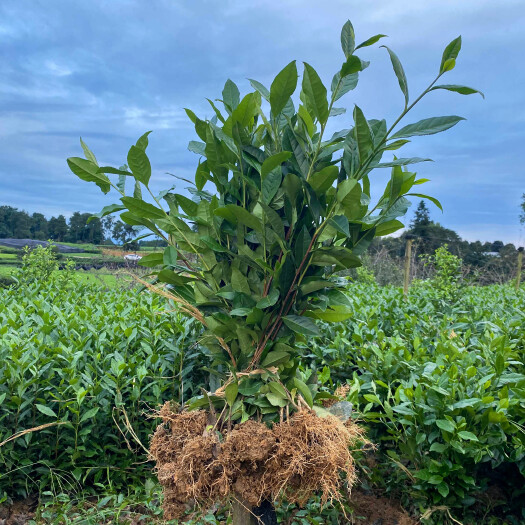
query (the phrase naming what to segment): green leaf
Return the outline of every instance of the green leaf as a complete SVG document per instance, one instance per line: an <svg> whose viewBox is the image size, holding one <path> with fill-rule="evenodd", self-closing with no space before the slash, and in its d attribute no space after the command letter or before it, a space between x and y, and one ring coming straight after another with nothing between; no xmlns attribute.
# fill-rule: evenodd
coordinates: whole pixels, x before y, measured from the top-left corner
<svg viewBox="0 0 525 525"><path fill-rule="evenodd" d="M449 493L450 490L448 485L444 483L441 483L437 485L437 489L439 493L440 493L442 497L447 497Z"/></svg>
<svg viewBox="0 0 525 525"><path fill-rule="evenodd" d="M349 222L347 217L343 215L338 215L331 218L327 223L339 232L342 233L348 237L350 236L349 226Z"/></svg>
<svg viewBox="0 0 525 525"><path fill-rule="evenodd" d="M269 99L273 117L276 118L281 112L296 89L298 77L296 62L295 59L282 69L275 78L271 85Z"/></svg>
<svg viewBox="0 0 525 525"><path fill-rule="evenodd" d="M53 417L57 417L56 413L51 409L49 407L39 404L35 404L36 408L42 413L48 416Z"/></svg>
<svg viewBox="0 0 525 525"><path fill-rule="evenodd" d="M252 79L248 79L253 88L257 90L263 97L266 101L270 102L270 92L264 85L257 81Z"/></svg>
<svg viewBox="0 0 525 525"><path fill-rule="evenodd" d="M358 73L348 75L341 79L340 71L334 75L332 82L331 88L334 98L334 102L340 99L343 95L352 90L357 86L359 77Z"/></svg>
<svg viewBox="0 0 525 525"><path fill-rule="evenodd" d="M160 253L152 253L145 256L141 258L138 262L139 265L147 267L153 267L157 266L162 265L164 261L163 257L163 253L158 252Z"/></svg>
<svg viewBox="0 0 525 525"><path fill-rule="evenodd" d="M131 172L124 170L108 166L102 166L104 167L99 167L97 171L99 173L106 173L123 175L128 176L134 176Z"/></svg>
<svg viewBox="0 0 525 525"><path fill-rule="evenodd" d="M332 187L333 183L337 178L339 174L339 169L335 166L326 166L326 167L310 176L309 181L308 181L314 190L316 194L320 196L326 193L330 187Z"/></svg>
<svg viewBox="0 0 525 525"><path fill-rule="evenodd" d="M347 269L362 266L360 259L355 255L354 255L350 249L342 246L333 246L329 247L324 247L316 249L313 253L310 262L313 266L330 266L334 265L340 269Z"/></svg>
<svg viewBox="0 0 525 525"><path fill-rule="evenodd" d="M290 358L290 353L283 350L275 350L268 353L264 359L261 364L264 368L268 368L283 363L287 362Z"/></svg>
<svg viewBox="0 0 525 525"><path fill-rule="evenodd" d="M326 322L341 322L346 320L354 316L354 312L350 310L346 307L338 305L334 305L333 307L329 308L324 311L320 310L315 310L304 312L309 317L322 320Z"/></svg>
<svg viewBox="0 0 525 525"><path fill-rule="evenodd" d="M262 188L261 190L263 203L269 204L273 198L276 194L281 184L282 178L282 174L276 170L269 173L265 178L262 183Z"/></svg>
<svg viewBox="0 0 525 525"><path fill-rule="evenodd" d="M456 116L443 116L439 117L435 117L424 119L415 123L405 126L390 137L391 139L398 138L404 138L414 136L421 136L435 134L446 130L456 125L459 121L466 120L462 117Z"/></svg>
<svg viewBox="0 0 525 525"><path fill-rule="evenodd" d="M165 218L166 216L165 212L155 206L140 199L133 197L122 197L121 200L128 210L140 217L143 217L153 219Z"/></svg>
<svg viewBox="0 0 525 525"><path fill-rule="evenodd" d="M409 98L408 85L405 73L401 63L399 59L395 53L391 49L386 46L380 46L385 48L388 52L390 57L393 68L399 83L399 85L405 97L405 108L408 104Z"/></svg>
<svg viewBox="0 0 525 525"><path fill-rule="evenodd" d="M148 131L145 133L137 140L136 145L139 148L145 151L148 145L148 137L151 132L152 134L152 131Z"/></svg>
<svg viewBox="0 0 525 525"><path fill-rule="evenodd" d="M363 164L367 158L373 147L373 142L370 127L361 109L356 105L354 109L355 134L358 147L359 157L361 164Z"/></svg>
<svg viewBox="0 0 525 525"><path fill-rule="evenodd" d="M263 179L271 172L278 167L292 156L292 152L284 151L283 152L277 153L265 159L262 164L261 171L261 176Z"/></svg>
<svg viewBox="0 0 525 525"><path fill-rule="evenodd" d="M93 153L89 148L84 142L82 138L80 138L80 140L81 146L84 152L86 159L92 162L96 165L98 165L97 159Z"/></svg>
<svg viewBox="0 0 525 525"><path fill-rule="evenodd" d="M304 71L302 84L302 88L304 96L304 102L310 114L315 116L321 124L325 124L329 116L327 96L327 91L320 78L314 68L305 62L304 65Z"/></svg>
<svg viewBox="0 0 525 525"><path fill-rule="evenodd" d="M476 93L480 94L485 99L484 93L476 89L470 87L459 85L449 85L439 85L432 87L430 91L435 90L445 90L458 93L464 95L476 94Z"/></svg>
<svg viewBox="0 0 525 525"><path fill-rule="evenodd" d="M80 420L80 424L81 423L89 419L92 419L98 412L100 407L94 407L85 412Z"/></svg>
<svg viewBox="0 0 525 525"><path fill-rule="evenodd" d="M176 266L177 264L178 257L177 250L172 246L167 246L164 251L163 254L163 261L164 265L171 266Z"/></svg>
<svg viewBox="0 0 525 525"><path fill-rule="evenodd" d="M350 20L348 20L343 26L341 33L341 46L346 58L348 58L354 52L355 48L355 34L354 29Z"/></svg>
<svg viewBox="0 0 525 525"><path fill-rule="evenodd" d="M459 437L465 440L475 441L479 441L476 435L471 432L467 431L459 431L458 434Z"/></svg>
<svg viewBox="0 0 525 525"><path fill-rule="evenodd" d="M238 88L234 82L228 79L225 84L224 88L222 92L222 100L225 105L227 110L230 115L238 105L240 100L240 93Z"/></svg>
<svg viewBox="0 0 525 525"><path fill-rule="evenodd" d="M296 377L294 378L293 379L293 383L308 405L311 407L313 406L313 398L312 393L308 387L303 381Z"/></svg>
<svg viewBox="0 0 525 525"><path fill-rule="evenodd" d="M92 219L97 218L102 218L112 213L126 209L123 205L115 204L110 204L112 205L105 206L101 211L101 212L94 214L89 218L87 222L91 222Z"/></svg>
<svg viewBox="0 0 525 525"><path fill-rule="evenodd" d="M286 390L279 382L275 381L270 381L272 382L267 383L268 386L273 393L277 395L281 398L283 399L287 399L288 397Z"/></svg>
<svg viewBox="0 0 525 525"><path fill-rule="evenodd" d="M233 382L226 386L225 391L225 398L229 406L232 407L237 397L238 393L238 384L237 382Z"/></svg>
<svg viewBox="0 0 525 525"><path fill-rule="evenodd" d="M354 55L350 55L347 60L342 66L341 71L341 79L349 75L357 73L363 69L362 62L360 58Z"/></svg>
<svg viewBox="0 0 525 525"><path fill-rule="evenodd" d="M443 53L441 62L440 67L440 74L453 68L457 57L461 49L461 36L459 36L448 44Z"/></svg>
<svg viewBox="0 0 525 525"><path fill-rule="evenodd" d="M144 150L137 146L131 146L127 158L127 162L136 180L147 186L151 176L151 167L150 162Z"/></svg>
<svg viewBox="0 0 525 525"><path fill-rule="evenodd" d="M355 50L365 47L371 46L382 38L387 37L387 35L382 34L378 34L372 37L371 37L363 42L357 46L356 46Z"/></svg>
<svg viewBox="0 0 525 525"><path fill-rule="evenodd" d="M287 399L284 398L273 392L269 392L271 393L267 393L265 397L267 398L270 403L274 406L281 407L285 407L288 403Z"/></svg>
<svg viewBox="0 0 525 525"><path fill-rule="evenodd" d="M262 233L262 224L259 219L242 207L231 204L215 209L213 214L224 218L234 224L239 223Z"/></svg>
<svg viewBox="0 0 525 525"><path fill-rule="evenodd" d="M378 224L376 227L375 236L378 237L388 235L404 227L404 224L397 220L392 220L382 223Z"/></svg>
<svg viewBox="0 0 525 525"><path fill-rule="evenodd" d="M250 287L247 279L245 275L241 271L234 267L233 266L231 280L232 288L236 291L244 293L248 295L251 295Z"/></svg>
<svg viewBox="0 0 525 525"><path fill-rule="evenodd" d="M418 193L408 193L407 196L413 196L424 199L427 199L434 203L443 213L443 209L441 204L438 199L435 198L430 196Z"/></svg>
<svg viewBox="0 0 525 525"><path fill-rule="evenodd" d="M286 326L295 332L307 336L315 336L319 335L319 330L315 323L310 319L305 317L294 315L289 315L282 318Z"/></svg>
<svg viewBox="0 0 525 525"><path fill-rule="evenodd" d="M389 167L402 166L418 163L432 161L432 159L426 158L412 157L414 158L402 158L396 159L390 162L376 164L372 166L375 168L385 168Z"/></svg>
<svg viewBox="0 0 525 525"><path fill-rule="evenodd" d="M188 150L199 155L204 156L205 156L205 147L206 147L205 143L198 141L190 141L188 144Z"/></svg>
<svg viewBox="0 0 525 525"><path fill-rule="evenodd" d="M307 253L309 247L312 239L305 225L303 227L299 232L293 244L294 246L294 255L298 265L303 259Z"/></svg>
<svg viewBox="0 0 525 525"><path fill-rule="evenodd" d="M262 309L264 309L274 305L277 301L279 298L279 291L276 289L272 289L269 294L257 302L256 307Z"/></svg>
<svg viewBox="0 0 525 525"><path fill-rule="evenodd" d="M432 444L429 450L435 452L439 453L443 453L448 447L446 444L442 444L436 442Z"/></svg>
<svg viewBox="0 0 525 525"><path fill-rule="evenodd" d="M82 180L89 182L94 182L104 193L108 193L111 187L108 177L102 173L98 173L98 166L91 161L77 157L71 157L67 159L67 161L69 167L74 174Z"/></svg>
<svg viewBox="0 0 525 525"><path fill-rule="evenodd" d="M260 94L256 92L254 93L249 93L245 96L232 113L232 121L237 122L243 127L249 127L251 124L255 116L259 113L260 105Z"/></svg>
<svg viewBox="0 0 525 525"><path fill-rule="evenodd" d="M436 425L441 429L448 432L453 433L455 430L455 426L451 421L443 419L439 419L441 420L436 420Z"/></svg>

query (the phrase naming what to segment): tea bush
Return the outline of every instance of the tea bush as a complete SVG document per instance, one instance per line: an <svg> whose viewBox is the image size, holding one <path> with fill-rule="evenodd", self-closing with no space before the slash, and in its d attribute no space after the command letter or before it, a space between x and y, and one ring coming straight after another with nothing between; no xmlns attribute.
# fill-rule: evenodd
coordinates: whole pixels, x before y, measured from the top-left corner
<svg viewBox="0 0 525 525"><path fill-rule="evenodd" d="M126 429L127 417L139 440L147 446L149 435L156 423L142 414L166 400L190 397L206 377L194 367L194 335L191 323L166 310L170 308L162 298L137 294L136 290L106 291L96 286L59 287L51 280L0 290L0 444L19 432L42 425L59 422L63 424L27 433L0 446L0 496L18 497L41 490L67 492L104 483L118 490L144 475L144 457L137 458L140 448Z"/></svg>
<svg viewBox="0 0 525 525"><path fill-rule="evenodd" d="M362 456L360 480L364 486L383 487L419 516L429 509L448 509L455 518L467 523L480 519L490 506L510 523L520 523L525 470L525 340L524 325L525 295L506 286L468 287L443 316L437 292L430 287L412 289L406 301L399 288L349 284L348 293L354 314L343 326L322 325L322 336L309 339L302 368L305 377L314 371L329 392L338 384L350 384L348 399L354 403L355 415L366 425L369 438L379 446L372 462ZM31 492L61 493L118 491L142 485L151 471L143 451L126 428L126 415L139 440L146 446L155 422L144 414L166 399L185 400L200 391L200 386L213 390L206 361L194 349L199 337L191 321L182 321L162 298L129 290L106 291L93 285L68 288L36 283L0 291L0 443L22 430L58 421L66 423L25 434L0 447L0 493L15 498ZM424 523L449 523L447 515L437 510ZM330 523L332 518L313 503L308 512Z"/></svg>
<svg viewBox="0 0 525 525"><path fill-rule="evenodd" d="M523 330L525 297L504 286L466 289L451 314L442 317L436 309L440 290L419 289L405 302L400 290L385 288L372 291L354 284L350 290L356 316L344 328L325 325L324 338L311 345L311 367L329 372L331 381L350 382L349 398L369 428L369 437L380 446L381 465L369 471L370 481L379 482L407 503L411 502L420 513L433 506L445 506L464 516L475 516L476 505L496 488L504 496L505 512L525 518L520 502L524 496L525 456L525 334ZM443 523L441 515L434 523Z"/></svg>

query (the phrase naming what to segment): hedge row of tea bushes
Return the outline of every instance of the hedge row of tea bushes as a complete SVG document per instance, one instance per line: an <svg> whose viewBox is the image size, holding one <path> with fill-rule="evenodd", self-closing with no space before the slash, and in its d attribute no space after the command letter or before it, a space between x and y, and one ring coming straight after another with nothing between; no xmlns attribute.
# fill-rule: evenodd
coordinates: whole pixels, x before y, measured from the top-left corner
<svg viewBox="0 0 525 525"><path fill-rule="evenodd" d="M450 523L447 513L468 523L475 519L480 523L487 512L498 523L522 523L525 477L525 294L503 286L462 289L455 300L423 283L413 288L407 301L398 288L352 285L348 289L356 314L345 326L323 325L323 336L305 345L305 369L313 369L329 391L339 384L350 384L349 398L378 451L359 456L361 484L382 488L418 514L434 509L426 523ZM119 490L142 486L151 469L141 449L125 426L129 424L145 447L155 422L146 415L163 400L187 398L204 386L209 389L206 361L196 350L197 328L170 311L162 298L129 290L108 291L96 286L59 287L51 281L0 291L0 443L20 431L55 422L64 423L28 433L0 447L0 499L39 491L49 493ZM337 510L321 509L312 501L310 515L336 524Z"/></svg>
<svg viewBox="0 0 525 525"><path fill-rule="evenodd" d="M380 463L371 469L364 461L365 481L379 485L421 513L430 508L444 506L463 519L479 519L493 507L495 513L521 524L525 518L525 325L525 293L503 286L465 288L456 302L448 302L430 286L424 284L415 288L405 302L400 289L354 287L350 289L356 317L344 326L325 326L324 337L317 340L309 357L311 367L323 371L319 376L327 382L348 382L351 386L349 397L368 428L370 439L379 445L379 452L374 459ZM445 514L437 512L434 523L447 522Z"/></svg>
<svg viewBox="0 0 525 525"><path fill-rule="evenodd" d="M76 491L98 485L119 488L143 481L145 464L142 450L126 428L126 423L133 428L139 440L146 446L155 421L147 416L162 401L190 396L194 388L198 388L199 374L194 367L196 354L192 324L167 311L165 300L150 294L138 294L136 290L106 290L96 285L59 286L52 282L46 284L30 284L0 291L0 443L17 433L38 426L58 422L62 424L24 434L0 447L0 502L8 495L14 498L41 491ZM192 371L192 381L185 380Z"/></svg>

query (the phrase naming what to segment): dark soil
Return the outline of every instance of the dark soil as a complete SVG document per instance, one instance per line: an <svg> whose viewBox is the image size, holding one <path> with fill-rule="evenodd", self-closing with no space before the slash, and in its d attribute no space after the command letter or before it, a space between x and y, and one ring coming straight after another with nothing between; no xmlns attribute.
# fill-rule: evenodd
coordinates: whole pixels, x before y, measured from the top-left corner
<svg viewBox="0 0 525 525"><path fill-rule="evenodd" d="M402 509L399 503L388 498L365 493L359 490L353 490L351 495L349 504L354 511L355 523L362 525L417 525L419 522L410 517L406 511Z"/></svg>
<svg viewBox="0 0 525 525"><path fill-rule="evenodd" d="M38 503L38 499L35 497L29 497L27 499L15 502L9 506L4 506L0 507L0 525L25 525L30 520L34 518L35 514L34 512Z"/></svg>

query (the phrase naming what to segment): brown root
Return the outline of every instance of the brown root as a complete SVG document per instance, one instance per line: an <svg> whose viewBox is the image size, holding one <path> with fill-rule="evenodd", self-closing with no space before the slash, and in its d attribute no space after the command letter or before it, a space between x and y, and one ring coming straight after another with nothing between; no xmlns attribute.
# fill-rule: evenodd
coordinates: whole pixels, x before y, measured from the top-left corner
<svg viewBox="0 0 525 525"><path fill-rule="evenodd" d="M151 440L150 454L156 461L159 481L164 488L164 510L166 519L179 519L191 506L198 505L208 509L212 504L234 497L255 507L265 499L272 501L284 496L288 501L302 505L315 493L320 493L324 502L340 498L339 490L344 480L350 485L355 481L355 469L350 449L363 439L362 430L352 422L344 424L333 416L322 418L309 410L297 411L289 420L275 425L272 429L262 423L250 420L235 427L223 435L206 427L207 413L202 411L175 413L167 403L159 413L165 423L157 428Z"/></svg>
<svg viewBox="0 0 525 525"><path fill-rule="evenodd" d="M265 474L266 484L275 498L282 493L289 502L303 505L316 493L321 492L323 502L339 498L339 492L342 482L340 474L344 472L347 483L351 486L356 480L354 463L350 450L362 437L362 430L352 423L346 425L336 418L331 416L320 418L312 411L300 411L293 415L291 419L275 426L274 431L277 441L277 449L268 462Z"/></svg>

